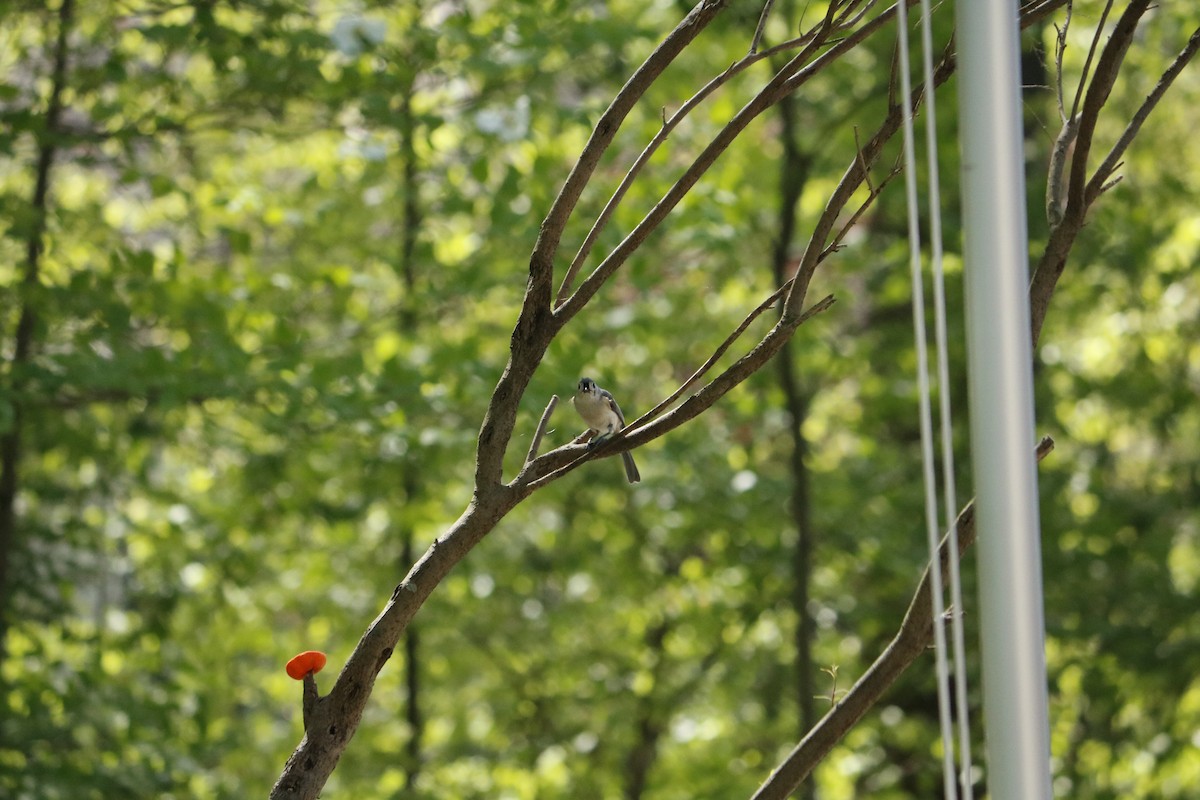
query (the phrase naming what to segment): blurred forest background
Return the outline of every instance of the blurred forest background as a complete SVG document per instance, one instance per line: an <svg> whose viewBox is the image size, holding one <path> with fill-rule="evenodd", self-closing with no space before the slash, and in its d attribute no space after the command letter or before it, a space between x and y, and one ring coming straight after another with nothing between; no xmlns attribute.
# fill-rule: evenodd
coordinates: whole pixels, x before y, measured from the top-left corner
<svg viewBox="0 0 1200 800"><path fill-rule="evenodd" d="M302 734L299 688L283 663L301 649L327 651L326 687L410 565L468 503L481 416L504 363L539 224L602 110L635 67L688 10L686 3L606 0L384 2L315 0L15 0L0 7L0 789L6 798L264 797ZM799 330L787 353L694 422L636 451L644 483L627 487L616 458L591 463L526 500L434 593L378 682L363 722L323 795L332 798L747 798L836 692L852 684L893 635L926 561L902 181L893 181L812 285L838 303ZM1035 358L1038 430L1058 443L1040 471L1055 794L1078 799L1194 797L1200 782L1200 159L1200 70L1186 69L1124 158L1123 181L1100 199L1069 260ZM754 123L547 354L523 404L513 451L523 453L545 402L587 374L614 391L631 418L667 396L774 285L887 101L893 28ZM924 656L815 773L816 797L891 800L934 797L941 780L932 658ZM763 4L735 1L647 94L615 141L582 205L593 217L667 114L747 51ZM769 58L725 86L671 135L596 246L611 251L708 139L769 76ZM1023 33L1032 259L1046 246L1043 194L1051 145L1058 131L1053 48L1061 11ZM1097 132L1104 153L1200 20L1193 3L1164 3L1145 18ZM954 79L938 92L956 406L965 409ZM1077 3L1062 64L1069 102L1104 4ZM796 35L805 3L778 0L764 42ZM559 406L549 444L561 445L581 429L570 407ZM970 498L964 410L957 422L960 496ZM977 655L970 658L977 764L983 759ZM965 558L968 643L975 649L974 557ZM950 39L950 7L938 11L938 48ZM588 228L571 223L563 252L572 254Z"/></svg>

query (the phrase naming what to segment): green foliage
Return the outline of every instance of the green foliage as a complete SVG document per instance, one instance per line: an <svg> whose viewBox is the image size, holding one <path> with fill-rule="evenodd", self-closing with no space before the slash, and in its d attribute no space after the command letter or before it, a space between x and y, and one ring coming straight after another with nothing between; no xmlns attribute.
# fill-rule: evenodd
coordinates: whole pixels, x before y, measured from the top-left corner
<svg viewBox="0 0 1200 800"><path fill-rule="evenodd" d="M24 447L0 676L0 795L17 798L263 796L301 735L299 688L281 669L295 651L325 649L333 674L408 568L406 542L419 554L468 503L476 431L505 357L538 224L612 93L678 18L672 4L535 2L438 5L269 1L80 3L72 30L62 130L46 131L47 83L58 18L32 3L0 10L0 433L19 425ZM767 369L701 419L638 451L645 482L630 490L614 460L587 465L519 507L444 583L418 617L422 764L411 788L402 652L383 670L366 718L325 792L328 797L609 797L630 794L634 762L652 745L645 798L746 797L798 738L788 424L774 370ZM1200 82L1194 69L1182 77L1126 157L1125 180L1100 202L1056 295L1037 362L1039 428L1059 441L1042 482L1056 792L1076 798L1185 797L1200 777L1194 746L1200 713L1196 632L1200 328L1194 134ZM812 300L833 292L839 304L800 330L792 348L811 406L805 423L817 544L811 590L817 668L833 665L846 689L890 639L925 560L902 197L894 184L813 284ZM673 390L772 287L769 258L777 228L778 121L769 114L755 124L551 349L532 383L507 468L514 475L545 401L588 373L615 390L633 417ZM817 773L821 797L928 797L940 782L931 664L922 662ZM891 42L874 40L804 91L798 146L812 159L798 214L802 237L884 107ZM581 202L557 275L666 113L744 52L758 16L741 9L708 31L636 108ZM674 133L599 239L584 274L617 244L768 74L758 67L723 90ZM1195 14L1163 7L1134 50L1099 137L1110 144L1181 41ZM57 146L38 285L22 286L28 242L42 215L32 201L38 147ZM1051 93L1030 93L1031 207L1040 210L1041 178L1056 124ZM1065 64L1071 90L1095 19L1078 9ZM12 335L22 308L38 309L32 358L17 364ZM956 173L954 106L939 95L945 178ZM561 405L547 441L564 444L580 426ZM778 42L799 25L783 3L767 34ZM965 401L962 344L954 342L955 400ZM961 263L949 253L950 297L960 295ZM947 247L957 250L957 218L948 214Z"/></svg>

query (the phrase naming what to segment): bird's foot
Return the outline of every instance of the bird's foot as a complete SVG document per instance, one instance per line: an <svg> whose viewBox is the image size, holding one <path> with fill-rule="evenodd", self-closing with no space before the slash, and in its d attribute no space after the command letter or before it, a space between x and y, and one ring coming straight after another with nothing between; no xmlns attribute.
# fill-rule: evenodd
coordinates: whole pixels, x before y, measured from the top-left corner
<svg viewBox="0 0 1200 800"><path fill-rule="evenodd" d="M611 433L598 434L589 441L587 445L588 450L592 450L612 437L613 434Z"/></svg>

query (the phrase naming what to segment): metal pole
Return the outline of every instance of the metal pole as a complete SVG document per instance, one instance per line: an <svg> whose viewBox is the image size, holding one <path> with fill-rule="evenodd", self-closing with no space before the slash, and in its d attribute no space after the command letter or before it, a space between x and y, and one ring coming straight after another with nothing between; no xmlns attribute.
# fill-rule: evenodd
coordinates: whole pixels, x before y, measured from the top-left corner
<svg viewBox="0 0 1200 800"><path fill-rule="evenodd" d="M960 0L957 7L960 72L959 96L965 231L965 265L972 455L977 511L984 707L990 796L996 800L1047 800L1051 799L1047 695L1032 392L1032 354L1028 298L1028 255L1023 172L1017 3L992 0Z"/></svg>

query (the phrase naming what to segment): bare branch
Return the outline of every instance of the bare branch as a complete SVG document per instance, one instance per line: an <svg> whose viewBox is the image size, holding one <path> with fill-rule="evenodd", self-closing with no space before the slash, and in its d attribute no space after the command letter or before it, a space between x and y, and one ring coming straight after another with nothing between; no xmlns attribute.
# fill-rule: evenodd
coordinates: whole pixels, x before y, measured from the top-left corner
<svg viewBox="0 0 1200 800"><path fill-rule="evenodd" d="M1133 39L1139 21L1150 5L1150 0L1132 0L1116 24L1112 33L1096 62L1095 72L1087 88L1079 114L1078 130L1071 162L1066 197L1059 224L1053 228L1045 250L1034 272L1030 287L1031 332L1033 346L1037 345L1047 310L1057 282L1065 267L1066 259L1083 224L1088 205L1087 162L1099 116L1110 94L1129 46Z"/></svg>
<svg viewBox="0 0 1200 800"><path fill-rule="evenodd" d="M526 456L525 463L528 464L536 458L550 418L554 411L559 400L558 395L552 395L540 419Z"/></svg>
<svg viewBox="0 0 1200 800"><path fill-rule="evenodd" d="M930 569L926 568L897 633L885 650L842 698L802 740L770 775L753 796L753 800L784 800L795 791L815 767L841 739L879 700L895 681L929 646L933 638L933 625L931 597L932 585ZM975 505L973 500L965 506L956 519L953 532L956 536L960 555L976 540ZM939 567L945 577L950 566L949 532L942 540L938 553ZM1054 442L1050 437L1044 437L1035 448L1036 457L1039 463L1053 450Z"/></svg>
<svg viewBox="0 0 1200 800"><path fill-rule="evenodd" d="M866 211L880 195L885 187L897 176L901 174L902 168L898 162L878 186L873 188L868 180L869 195L851 215L832 239L821 254L820 259L822 260L838 250L845 237L858 222Z"/></svg>
<svg viewBox="0 0 1200 800"><path fill-rule="evenodd" d="M780 85L812 57L833 32L832 15L838 6L834 3L823 21L805 34L761 52L748 54L711 80L672 115L638 156L589 232L567 271L556 298L556 311L561 313L563 322L574 316L599 288L627 259L628 254L618 255L626 246L631 253L651 233L750 121L785 94L779 91ZM734 117L655 207L588 278L586 294L567 297L578 273L599 235L624 197L636 176L679 123L717 89L748 67L764 59L802 45L804 49L778 70L775 76L746 107ZM749 116L744 116L751 106L758 106Z"/></svg>
<svg viewBox="0 0 1200 800"><path fill-rule="evenodd" d="M589 140L555 200L543 223L530 260L530 291L536 287L538 300L548 306L553 276L553 258L558 249L563 231L595 169L625 119L636 103L686 46L692 42L716 16L725 4L724 0L702 0L647 58L630 78L598 121Z"/></svg>
<svg viewBox="0 0 1200 800"><path fill-rule="evenodd" d="M310 725L317 706L321 698L320 697L314 673L308 672L303 676L302 701L302 718L304 729L307 731Z"/></svg>
<svg viewBox="0 0 1200 800"><path fill-rule="evenodd" d="M723 127L677 181L624 239L585 280L572 296L559 305L555 313L558 324L563 324L580 311L603 284L630 256L660 224L734 140L751 122L781 98L796 89L886 25L891 19L886 11L833 45L818 57L806 63L811 54L826 44L833 33L832 7L804 49L773 77L771 81ZM800 313L798 301L790 313L794 317ZM904 0L912 4L916 0Z"/></svg>
<svg viewBox="0 0 1200 800"><path fill-rule="evenodd" d="M1113 188L1123 180L1123 176L1119 176L1103 184L1097 191L1097 196L1106 192Z"/></svg>
<svg viewBox="0 0 1200 800"><path fill-rule="evenodd" d="M809 41L813 36L811 32L759 53L753 53L732 64L698 91L668 118L663 108L664 119L661 128L641 152L627 172L591 228L573 259L560 285L555 301L557 308L564 303L584 262L590 253L601 232L605 229L613 214L624 198L635 179L652 156L686 117L716 90L749 67L768 57L802 45Z"/></svg>
<svg viewBox="0 0 1200 800"><path fill-rule="evenodd" d="M1065 110L1064 102L1062 62L1066 47L1066 39L1069 28L1073 6L1073 2L1068 2L1066 8L1066 15L1062 26L1055 26L1057 31L1055 57L1056 71L1056 98L1061 123L1066 123L1068 119Z"/></svg>
<svg viewBox="0 0 1200 800"><path fill-rule="evenodd" d="M766 23L775 0L766 0L750 45L749 54L754 55L757 51L762 39Z"/></svg>
<svg viewBox="0 0 1200 800"><path fill-rule="evenodd" d="M1055 26L1057 31L1055 53L1056 79L1055 83L1056 99L1060 122L1060 131L1052 147L1048 170L1045 204L1045 212L1050 228L1055 228L1061 222L1066 202L1065 168L1078 132L1078 116L1073 113L1069 118L1066 113L1064 103L1063 57L1067 46L1067 38L1074 4L1068 0L1064 22L1061 26Z"/></svg>
<svg viewBox="0 0 1200 800"><path fill-rule="evenodd" d="M1086 189L1085 202L1088 206L1104 191L1112 184L1105 181L1120 167L1120 160L1155 107L1180 73L1195 56L1200 46L1200 27L1191 36L1183 49L1166 69L1153 89L1133 116L1120 137L1090 180Z"/></svg>
<svg viewBox="0 0 1200 800"><path fill-rule="evenodd" d="M749 313L734 331L722 342L705 362L667 398L629 424L625 430L631 432L653 420L665 409L672 405L704 376L758 316L773 306L789 289L792 281L788 280L765 299L762 303ZM805 312L803 322L831 307L836 300L832 295L828 295Z"/></svg>
<svg viewBox="0 0 1200 800"><path fill-rule="evenodd" d="M1085 212L1084 197L1088 158L1099 115L1109 96L1139 21L1150 5L1150 0L1133 0L1122 15L1097 61L1095 75L1088 85L1083 103L1075 156L1071 168L1070 191L1067 201L1068 207L1080 216ZM1075 116L1079 107L1078 97L1070 116ZM1106 4L1105 15L1112 4L1110 0ZM1084 91L1082 81L1078 92ZM1097 28L1097 41L1101 30Z"/></svg>
<svg viewBox="0 0 1200 800"><path fill-rule="evenodd" d="M872 184L870 173L870 166L863 156L862 147L859 140L859 130L855 125L853 131L856 150L859 160L860 166L863 172L863 178L869 190L873 195L875 192L875 188Z"/></svg>
<svg viewBox="0 0 1200 800"><path fill-rule="evenodd" d="M858 189L866 180L868 172L867 166L877 159L884 146L899 130L902 120L901 106L897 103L889 106L888 114L870 140L861 147L843 176L814 227L813 233L797 269L796 280L785 301L784 314L785 320L798 313L807 291L808 284L825 254L826 245L843 210ZM934 72L934 89L946 81L953 72L955 65L954 53L948 49L943 55ZM914 88L911 97L906 99L914 110L919 106L922 94L929 89L920 85Z"/></svg>
<svg viewBox="0 0 1200 800"><path fill-rule="evenodd" d="M1088 75L1092 61L1098 49L1099 43L1107 17L1112 7L1113 0L1107 0L1106 4L1096 28L1088 52L1072 105L1070 115L1071 119L1078 114L1080 103L1084 89L1088 84Z"/></svg>
<svg viewBox="0 0 1200 800"><path fill-rule="evenodd" d="M865 3L861 4L861 8L856 8L860 3L852 3L848 4L843 12L834 23L835 30L839 32L846 30L858 24L873 7L877 4L878 0L869 0Z"/></svg>

